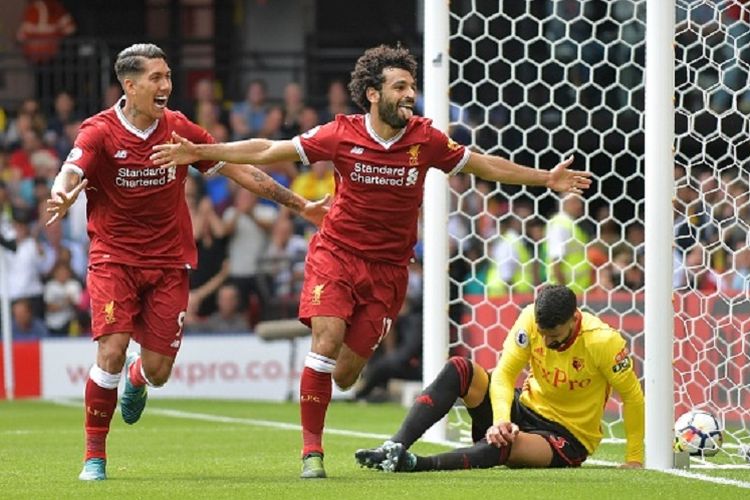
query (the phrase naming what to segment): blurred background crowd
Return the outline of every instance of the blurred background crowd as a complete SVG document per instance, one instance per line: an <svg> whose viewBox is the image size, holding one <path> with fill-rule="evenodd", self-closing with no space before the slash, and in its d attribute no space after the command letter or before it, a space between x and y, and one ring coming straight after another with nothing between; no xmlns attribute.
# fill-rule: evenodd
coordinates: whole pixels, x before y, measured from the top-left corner
<svg viewBox="0 0 750 500"><path fill-rule="evenodd" d="M110 70L114 54L134 41L151 40L165 48L173 71L174 90L169 107L182 111L220 142L255 137L286 139L353 109L346 87L353 63L366 47L401 40L422 62L421 0L381 0L378 10L354 10L346 0L232 0L136 0L123 4L108 4L108 16L97 16L97 0L31 0L10 6L0 24L0 94L0 239L12 306L13 328L16 338L86 335L90 324L85 283L87 247L83 198L63 223L46 227L44 205L53 179L72 144L83 118L114 104L122 93ZM480 297L499 302L547 282L567 282L578 292L639 293L644 286L644 138L643 133L645 0L501 2L480 2L452 1L450 135L460 143L528 165L550 168L565 154L575 154L575 166L595 173L595 185L582 197L561 198L543 190L498 186L460 175L451 178L450 263L452 325L461 325L467 298ZM745 0L734 0L715 5L705 2L678 2L676 36L676 139L674 171L674 289L730 296L750 293L750 203L747 131L750 21ZM201 265L191 276L191 298L185 326L187 332L250 332L259 320L295 316L307 241L314 229L281 208L238 189L221 176L203 177L192 171L185 188ZM417 374L421 342L421 237L411 269L409 296L390 348L399 354L387 359L393 372L398 366ZM335 189L333 164L321 162L308 166L284 162L263 167L273 178L310 200L319 199ZM43 6L45 36L38 36Z"/></svg>

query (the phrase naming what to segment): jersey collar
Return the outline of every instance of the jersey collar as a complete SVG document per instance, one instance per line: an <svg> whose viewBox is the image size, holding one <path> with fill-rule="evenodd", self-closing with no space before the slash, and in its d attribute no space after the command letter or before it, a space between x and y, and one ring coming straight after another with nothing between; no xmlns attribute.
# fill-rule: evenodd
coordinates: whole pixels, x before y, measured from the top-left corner
<svg viewBox="0 0 750 500"><path fill-rule="evenodd" d="M115 113L120 122L126 130L143 140L147 140L157 127L159 123L159 119L156 119L153 124L144 130L139 129L136 127L127 119L122 110L125 102L125 98L123 95L114 106Z"/></svg>
<svg viewBox="0 0 750 500"><path fill-rule="evenodd" d="M577 321L571 334L566 342L558 348L556 349L558 352L562 352L568 349L576 340L580 333L582 320L582 316L578 310L579 313Z"/></svg>
<svg viewBox="0 0 750 500"><path fill-rule="evenodd" d="M372 126L371 121L371 116L368 112L364 117L366 129L371 138L385 149L388 150L390 147L401 139L405 133L408 126L408 124L397 134L389 140L384 139L378 135Z"/></svg>

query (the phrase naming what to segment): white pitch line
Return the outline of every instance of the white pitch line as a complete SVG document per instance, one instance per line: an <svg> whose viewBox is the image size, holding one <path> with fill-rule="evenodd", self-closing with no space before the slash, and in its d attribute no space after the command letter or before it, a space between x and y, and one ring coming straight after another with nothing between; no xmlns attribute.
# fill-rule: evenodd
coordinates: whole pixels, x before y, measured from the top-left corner
<svg viewBox="0 0 750 500"><path fill-rule="evenodd" d="M191 412L170 409L150 408L148 413L179 418L193 420L236 424L285 430L301 431L301 425L272 421L224 416ZM724 485L735 486L741 488L750 489L750 482L712 476L676 469L668 469L657 472ZM373 439L389 439L391 435L328 428L324 430L328 434ZM617 463L596 459L589 459L585 463L609 467L616 467ZM68 400L52 400L51 402L65 406L79 406L81 402L75 402ZM448 441L431 441L431 443L454 447L455 446L465 446L465 444Z"/></svg>

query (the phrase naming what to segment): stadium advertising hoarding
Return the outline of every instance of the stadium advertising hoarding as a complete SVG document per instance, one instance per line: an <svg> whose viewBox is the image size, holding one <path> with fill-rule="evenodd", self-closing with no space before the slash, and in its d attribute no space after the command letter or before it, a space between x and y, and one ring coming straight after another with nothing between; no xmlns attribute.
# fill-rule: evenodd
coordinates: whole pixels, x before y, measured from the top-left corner
<svg viewBox="0 0 750 500"><path fill-rule="evenodd" d="M291 392L295 395L299 385L299 377L304 357L299 355L293 369L289 368L291 342L265 342L253 336L239 336L213 335L209 336L187 336L177 358L170 380L166 386L152 391L152 396L159 397L216 398L247 399L274 401L285 401ZM83 395L86 378L92 361L95 357L96 345L88 339L46 339L35 342L18 342L14 348L16 372L16 397L79 398ZM301 353L302 344L307 345L309 339L300 339L297 348Z"/></svg>

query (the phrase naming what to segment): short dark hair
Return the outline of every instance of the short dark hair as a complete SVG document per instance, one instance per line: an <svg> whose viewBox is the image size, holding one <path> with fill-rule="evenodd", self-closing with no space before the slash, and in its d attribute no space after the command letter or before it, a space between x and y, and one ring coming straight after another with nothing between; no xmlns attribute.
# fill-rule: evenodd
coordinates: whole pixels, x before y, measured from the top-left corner
<svg viewBox="0 0 750 500"><path fill-rule="evenodd" d="M569 287L562 285L546 285L539 291L534 305L536 322L539 328L546 329L552 329L570 320L573 316L577 308L577 299L575 294Z"/></svg>
<svg viewBox="0 0 750 500"><path fill-rule="evenodd" d="M118 55L114 66L117 79L122 83L127 75L140 74L145 70L144 63L146 59L164 59L166 62L166 55L163 50L154 44L148 43L138 43L130 46L121 51Z"/></svg>
<svg viewBox="0 0 750 500"><path fill-rule="evenodd" d="M387 68L399 68L407 71L416 79L417 62L409 50L400 46L392 47L384 45L369 49L358 59L351 74L351 80L348 86L352 100L367 113L370 107L366 92L369 86L381 91L384 80L383 70Z"/></svg>

